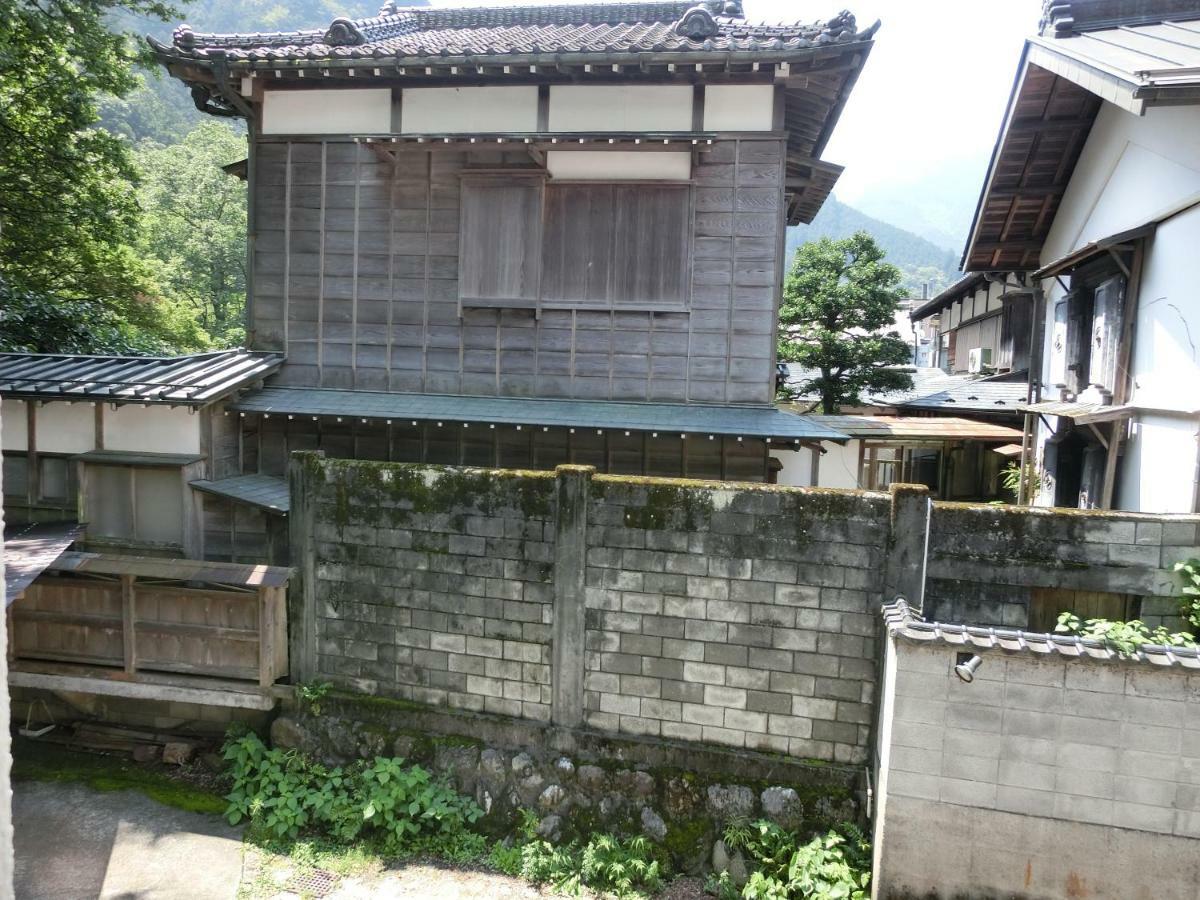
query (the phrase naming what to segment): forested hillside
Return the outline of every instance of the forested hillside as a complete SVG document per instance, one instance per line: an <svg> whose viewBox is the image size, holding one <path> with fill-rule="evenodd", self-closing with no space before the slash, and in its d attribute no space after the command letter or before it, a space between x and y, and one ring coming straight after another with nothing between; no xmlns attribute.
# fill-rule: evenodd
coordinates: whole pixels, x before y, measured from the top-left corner
<svg viewBox="0 0 1200 900"><path fill-rule="evenodd" d="M831 196L812 224L790 227L787 236L787 259L792 260L798 247L805 242L825 237L837 239L846 238L862 230L871 234L886 254L887 261L899 267L905 276L905 287L914 294L919 294L922 284L929 283L932 290L936 291L956 280L958 268L956 254L917 235L869 216Z"/></svg>
<svg viewBox="0 0 1200 900"><path fill-rule="evenodd" d="M327 25L338 16L358 17L376 15L380 5L379 0L294 0L287 3L269 0L197 0L181 6L184 19L194 30L204 32L251 32L315 28ZM136 141L147 138L162 143L178 141L193 127L207 117L196 110L185 87L156 66L139 72L141 86L125 98L107 98L101 105L101 124L107 129ZM140 38L148 34L165 43L169 42L175 22L165 22L125 12L113 18L114 26ZM425 5L419 0L407 0L406 5Z"/></svg>

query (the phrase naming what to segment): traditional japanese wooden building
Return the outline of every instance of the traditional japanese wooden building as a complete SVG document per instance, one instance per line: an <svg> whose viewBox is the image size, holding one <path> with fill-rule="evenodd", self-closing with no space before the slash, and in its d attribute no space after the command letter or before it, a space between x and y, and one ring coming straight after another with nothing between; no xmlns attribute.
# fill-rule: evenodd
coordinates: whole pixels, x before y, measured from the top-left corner
<svg viewBox="0 0 1200 900"><path fill-rule="evenodd" d="M188 84L200 110L244 118L249 126L250 235L249 344L287 357L279 372L229 405L238 459L213 477L283 476L289 451L317 447L335 456L507 467L586 463L604 471L747 480L766 480L772 451L846 437L775 406L775 331L787 224L812 220L842 171L819 158L871 48L876 26L861 31L850 14L810 25L748 25L737 2L646 2L466 9L384 7L377 17L293 32L218 36L179 27L170 46L151 41L167 71Z"/></svg>

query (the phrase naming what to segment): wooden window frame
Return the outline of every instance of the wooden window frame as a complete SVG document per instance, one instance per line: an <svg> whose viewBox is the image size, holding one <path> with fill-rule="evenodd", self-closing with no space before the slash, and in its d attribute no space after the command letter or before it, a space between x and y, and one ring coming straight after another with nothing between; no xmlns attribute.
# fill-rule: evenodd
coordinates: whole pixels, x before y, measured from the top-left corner
<svg viewBox="0 0 1200 900"><path fill-rule="evenodd" d="M539 193L539 215L536 227L536 263L534 271L535 295L532 299L476 296L464 293L464 250L467 245L466 217L460 214L464 200L460 198L459 248L459 316L466 309L488 308L509 309L532 309L539 317L542 310L563 310L601 312L684 313L691 311L693 290L692 279L696 207L695 180L609 179L587 180L583 179L551 180L544 170L468 171L461 173L460 184L465 192L473 184L509 184L515 179L536 180ZM574 301L545 297L546 268L545 253L549 197L554 188L574 186L607 187L614 189L642 186L678 189L686 192L683 231L680 239L682 282L679 300L618 302L610 288L607 299ZM617 229L614 221L613 241Z"/></svg>

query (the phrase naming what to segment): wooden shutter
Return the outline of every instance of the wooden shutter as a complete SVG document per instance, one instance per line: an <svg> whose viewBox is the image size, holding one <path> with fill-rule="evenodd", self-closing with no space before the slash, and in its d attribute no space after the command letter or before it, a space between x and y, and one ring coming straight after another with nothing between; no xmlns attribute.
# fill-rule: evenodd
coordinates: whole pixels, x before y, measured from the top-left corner
<svg viewBox="0 0 1200 900"><path fill-rule="evenodd" d="M614 246L615 267L613 300L615 305L664 304L684 304L686 293L689 205L689 187L676 185L621 185L616 188L617 219Z"/></svg>
<svg viewBox="0 0 1200 900"><path fill-rule="evenodd" d="M1086 387L1089 368L1090 344L1090 331L1085 313L1085 297L1082 291L1076 290L1067 295L1066 310L1066 353L1065 380L1068 391L1078 394Z"/></svg>
<svg viewBox="0 0 1200 900"><path fill-rule="evenodd" d="M609 301L615 219L615 187L610 184L566 184L548 186L546 194L546 221L543 248L542 298L546 301L586 305L607 305Z"/></svg>
<svg viewBox="0 0 1200 900"><path fill-rule="evenodd" d="M464 179L462 185L459 264L459 290L462 303L496 305L505 301L528 305L536 304L540 269L541 209L542 183L538 178L513 178L503 179Z"/></svg>
<svg viewBox="0 0 1200 900"><path fill-rule="evenodd" d="M1099 284L1094 291L1088 383L1101 387L1111 392L1115 390L1117 375L1117 359L1124 311L1125 279L1118 275L1110 278Z"/></svg>
<svg viewBox="0 0 1200 900"><path fill-rule="evenodd" d="M593 308L674 306L686 304L690 211L690 187L684 185L608 184L549 184L546 189L546 215L541 292L542 301Z"/></svg>

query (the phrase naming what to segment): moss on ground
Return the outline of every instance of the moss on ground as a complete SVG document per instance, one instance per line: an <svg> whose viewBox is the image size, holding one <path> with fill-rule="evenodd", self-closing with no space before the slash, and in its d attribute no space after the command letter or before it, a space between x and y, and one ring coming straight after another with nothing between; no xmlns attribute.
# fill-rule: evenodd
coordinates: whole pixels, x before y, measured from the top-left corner
<svg viewBox="0 0 1200 900"><path fill-rule="evenodd" d="M106 792L128 790L137 791L162 804L191 812L222 815L228 805L220 793L120 757L73 750L57 745L16 740L14 744L14 755L12 775L14 781L58 782L81 783L95 790Z"/></svg>

